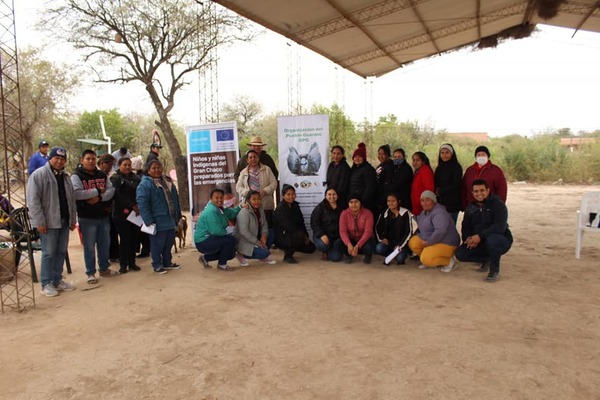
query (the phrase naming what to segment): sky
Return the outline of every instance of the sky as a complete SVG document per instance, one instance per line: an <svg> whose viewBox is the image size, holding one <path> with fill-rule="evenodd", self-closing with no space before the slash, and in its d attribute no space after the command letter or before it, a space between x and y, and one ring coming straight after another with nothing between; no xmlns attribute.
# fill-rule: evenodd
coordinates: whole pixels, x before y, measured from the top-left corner
<svg viewBox="0 0 600 400"><path fill-rule="evenodd" d="M600 34L581 30L572 38L574 30L538 24L539 31L530 38L506 42L493 49L478 51L466 49L422 60L377 78L363 79L313 52L303 48L277 34L266 31L251 43L241 43L218 51L218 96L220 105L231 102L236 95L246 95L261 103L266 112L288 111L288 78L301 83L299 92L294 92L294 98L300 98L303 109L308 110L314 104L330 106L336 101L353 121L376 120L381 116L394 113L400 121L416 121L452 132L488 132L492 137L513 134L530 135L568 127L574 132L600 130L600 114L598 110L598 94L600 90ZM98 85L88 82L71 104L76 110L85 111L116 108L123 113L138 111L153 113L153 107L140 85ZM20 0L15 2L15 13L18 50L31 46L44 46L43 58L64 62L78 62L77 54L65 45L45 42L47 36L35 31L34 24L40 12L42 2L38 0ZM191 84L177 96L172 116L183 125L196 125L200 123L198 78L193 74ZM298 73L289 74L290 58L294 60L292 64Z"/></svg>

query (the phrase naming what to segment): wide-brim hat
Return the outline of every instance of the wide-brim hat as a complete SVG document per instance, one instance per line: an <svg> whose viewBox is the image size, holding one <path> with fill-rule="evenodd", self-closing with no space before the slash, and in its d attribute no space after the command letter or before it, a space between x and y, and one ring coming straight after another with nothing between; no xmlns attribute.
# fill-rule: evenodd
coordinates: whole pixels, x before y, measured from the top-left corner
<svg viewBox="0 0 600 400"><path fill-rule="evenodd" d="M266 146L266 142L265 144L260 136L253 136L248 144L248 146L256 145L257 146Z"/></svg>

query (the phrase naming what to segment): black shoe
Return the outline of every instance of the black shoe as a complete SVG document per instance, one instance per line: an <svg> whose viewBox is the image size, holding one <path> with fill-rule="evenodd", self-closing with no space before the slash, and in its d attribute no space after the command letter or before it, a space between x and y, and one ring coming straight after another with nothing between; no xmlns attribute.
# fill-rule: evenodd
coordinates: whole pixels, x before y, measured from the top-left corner
<svg viewBox="0 0 600 400"><path fill-rule="evenodd" d="M129 270L132 271L141 271L141 267L140 267L136 265L132 265L134 266L129 266Z"/></svg>
<svg viewBox="0 0 600 400"><path fill-rule="evenodd" d="M499 273L497 272L493 273L489 273L487 277L486 276L485 281L491 283L496 282L499 278Z"/></svg>
<svg viewBox="0 0 600 400"><path fill-rule="evenodd" d="M345 263L350 264L353 262L353 257L350 256L346 254L344 254L343 257Z"/></svg>
<svg viewBox="0 0 600 400"><path fill-rule="evenodd" d="M128 272L126 267L120 267L119 272L121 274L126 274Z"/></svg>
<svg viewBox="0 0 600 400"><path fill-rule="evenodd" d="M397 260L397 265L405 265L405 260L399 260L398 262Z"/></svg>
<svg viewBox="0 0 600 400"><path fill-rule="evenodd" d="M372 260L372 255L365 255L363 263L364 262L366 264L370 264Z"/></svg>
<svg viewBox="0 0 600 400"><path fill-rule="evenodd" d="M171 264L173 265L167 266L162 267L166 270L174 270L181 269L181 265L175 263Z"/></svg>
<svg viewBox="0 0 600 400"><path fill-rule="evenodd" d="M283 258L283 262L291 264L298 264L298 261L292 256L286 256Z"/></svg>
<svg viewBox="0 0 600 400"><path fill-rule="evenodd" d="M487 263L483 263L477 270L477 272L483 273L484 272L488 272L489 270L489 264Z"/></svg>
<svg viewBox="0 0 600 400"><path fill-rule="evenodd" d="M410 260L415 260L420 261L420 257L417 255L412 255L411 257L410 255Z"/></svg>

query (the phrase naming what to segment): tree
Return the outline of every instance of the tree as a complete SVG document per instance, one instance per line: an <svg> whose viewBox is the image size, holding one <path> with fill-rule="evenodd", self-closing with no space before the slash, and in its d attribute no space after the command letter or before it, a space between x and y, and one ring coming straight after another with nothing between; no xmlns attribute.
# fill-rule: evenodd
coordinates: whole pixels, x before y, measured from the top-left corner
<svg viewBox="0 0 600 400"><path fill-rule="evenodd" d="M44 137L49 140L51 146L64 144L56 142L52 143L51 130L51 122L55 115L66 109L68 99L79 85L79 81L75 73L65 65L57 64L38 58L39 49L29 48L19 53L19 80L22 118L21 127L24 143L24 150L27 158L37 150L36 143L39 138Z"/></svg>
<svg viewBox="0 0 600 400"><path fill-rule="evenodd" d="M355 125L351 119L347 116L342 108L338 104L334 103L330 108L317 104L313 105L311 109L311 113L316 114L329 114L329 123L330 147L334 145L340 145L347 151L352 151L361 139L358 136Z"/></svg>
<svg viewBox="0 0 600 400"><path fill-rule="evenodd" d="M241 136L245 136L253 134L253 123L262 115L262 105L247 95L236 95L231 103L226 104L222 107L221 118L224 121L236 121L238 130Z"/></svg>
<svg viewBox="0 0 600 400"><path fill-rule="evenodd" d="M168 113L174 108L176 92L189 83L186 76L205 67L211 62L214 49L241 40L251 40L252 33L244 19L222 9L204 5L200 0L147 0L142 4L136 0L64 0L61 4L49 9L42 24L44 28L56 34L58 39L63 37L76 48L84 52L84 60L96 63L100 68L93 68L97 75L96 81L103 83L141 83L148 94L158 114L157 127L162 131L166 143L174 159L179 180L178 185L183 208L189 208L187 169L187 160L175 135Z"/></svg>
<svg viewBox="0 0 600 400"><path fill-rule="evenodd" d="M115 109L106 111L102 110L98 110L91 112L84 112L79 119L79 129L81 137L99 139L103 139L99 116L102 115L106 133L111 139L113 151L117 148L124 147L130 148L138 132L132 124L127 124L125 118Z"/></svg>

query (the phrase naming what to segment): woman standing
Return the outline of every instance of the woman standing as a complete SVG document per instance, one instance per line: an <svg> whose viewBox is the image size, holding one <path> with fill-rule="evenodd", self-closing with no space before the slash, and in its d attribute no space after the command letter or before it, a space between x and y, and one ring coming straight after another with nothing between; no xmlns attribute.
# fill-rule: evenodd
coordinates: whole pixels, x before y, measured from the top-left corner
<svg viewBox="0 0 600 400"><path fill-rule="evenodd" d="M422 209L420 198L421 194L427 190L434 192L435 188L434 175L430 165L430 161L424 152L418 151L413 154L412 159L412 164L415 171L411 187L411 193L412 213L416 216L421 213Z"/></svg>
<svg viewBox="0 0 600 400"><path fill-rule="evenodd" d="M177 222L181 217L180 207L177 189L170 179L163 175L163 165L156 159L150 161L148 165L148 174L143 177L136 191L136 198L140 214L146 226L155 226L155 233L150 235L150 248L153 270L159 274L166 274L169 270L180 269L180 265L172 263L171 250L174 244Z"/></svg>
<svg viewBox="0 0 600 400"><path fill-rule="evenodd" d="M377 185L377 204L379 213L387 209L387 195L392 192L394 173L394 165L391 159L391 150L389 145L386 144L379 147L378 152L378 159L380 163L376 169Z"/></svg>
<svg viewBox="0 0 600 400"><path fill-rule="evenodd" d="M340 238L336 240L335 245L336 249L343 255L346 263L352 263L353 259L360 253L365 254L364 261L365 264L370 264L374 250L373 229L374 220L371 211L363 207L360 194L351 194L347 209L341 213L339 227Z"/></svg>
<svg viewBox="0 0 600 400"><path fill-rule="evenodd" d="M318 250L323 252L323 259L327 259L336 262L341 260L342 256L334 247L334 243L339 237L339 220L342 209L338 204L338 200L339 196L334 188L328 188L325 194L325 199L316 206L311 215L311 228L313 232L313 242Z"/></svg>
<svg viewBox="0 0 600 400"><path fill-rule="evenodd" d="M136 196L136 190L142 179L132 172L132 163L130 158L123 157L118 160L118 168L115 174L112 175L110 179L115 191L112 215L113 220L119 235L119 259L120 267L119 272L123 274L129 271L140 271L141 268L135 264L136 252L136 246L138 242L140 229L138 226L128 221L127 218L132 211L138 214L140 213L137 203Z"/></svg>
<svg viewBox="0 0 600 400"><path fill-rule="evenodd" d="M236 185L236 189L239 195L245 199L251 190L258 192L262 199L262 206L268 222L271 227L275 203L273 198L273 194L277 187L277 181L271 169L267 166L259 162L259 154L254 150L249 150L246 154L248 166L241 171Z"/></svg>
<svg viewBox="0 0 600 400"><path fill-rule="evenodd" d="M436 197L433 192L427 190L422 193L420 200L424 211L416 217L418 226L418 232L410 239L409 244L410 249L420 257L421 264L418 269L423 269L430 267L445 266L441 272L451 272L456 265L456 260L454 254L460 242L460 238L456 229L456 225L443 205L437 203Z"/></svg>
<svg viewBox="0 0 600 400"><path fill-rule="evenodd" d="M376 202L376 195L377 179L375 170L367 160L367 154L366 145L363 143L359 143L357 148L354 152L352 157L353 165L351 169L349 189L349 196L347 202L354 193L360 193L362 198L361 205L373 211L377 209Z"/></svg>
<svg viewBox="0 0 600 400"><path fill-rule="evenodd" d="M472 188L473 182L477 179L482 179L487 182L491 193L499 196L503 203L506 203L507 195L507 182L504 174L501 168L491 162L489 149L485 146L478 146L475 151L476 162L466 169L462 182L462 187L461 191L462 197L462 209L464 210L468 204L476 200L472 195Z"/></svg>
<svg viewBox="0 0 600 400"><path fill-rule="evenodd" d="M346 161L344 147L337 145L332 147L331 152L331 158L332 160L328 167L326 178L327 184L327 188L334 188L339 199L342 199L342 203L344 202L348 195L350 180L350 174L351 172L350 167Z"/></svg>
<svg viewBox="0 0 600 400"><path fill-rule="evenodd" d="M392 192L397 193L400 201L400 205L408 210L412 210L411 199L411 187L413 179L413 169L406 160L405 151L401 148L396 148L393 153L394 174L393 181L393 187Z"/></svg>
<svg viewBox="0 0 600 400"><path fill-rule="evenodd" d="M256 191L252 190L247 193L246 200L248 207L241 209L238 215L236 224L237 228L236 237L238 241L237 246L237 250L240 255L238 258L242 266L248 265L247 260L245 263L245 258L253 259L257 259L268 264L276 264L276 261L270 258L270 249L274 241L274 234L273 230L269 229L264 211L261 206L262 200L261 194Z"/></svg>
<svg viewBox="0 0 600 400"><path fill-rule="evenodd" d="M406 259L409 254L408 242L412 234L412 216L409 210L400 206L399 198L397 194L392 193L387 196L387 210L380 214L376 226L376 235L378 243L375 248L375 253L386 257L397 249L398 253L395 259L398 265L404 265ZM384 261L385 266L389 264Z"/></svg>
<svg viewBox="0 0 600 400"><path fill-rule="evenodd" d="M462 167L458 161L453 147L450 143L445 143L439 148L438 163L435 172L434 181L435 179L435 191L439 204L444 205L456 223L461 207L461 195L462 173Z"/></svg>
<svg viewBox="0 0 600 400"><path fill-rule="evenodd" d="M296 197L296 193L294 187L290 185L284 184L282 191L282 199L274 213L275 245L285 252L283 261L292 264L299 263L293 256L296 251L307 254L314 253L316 248L312 242L310 242L307 230L305 226L304 219L298 203L295 201Z"/></svg>

